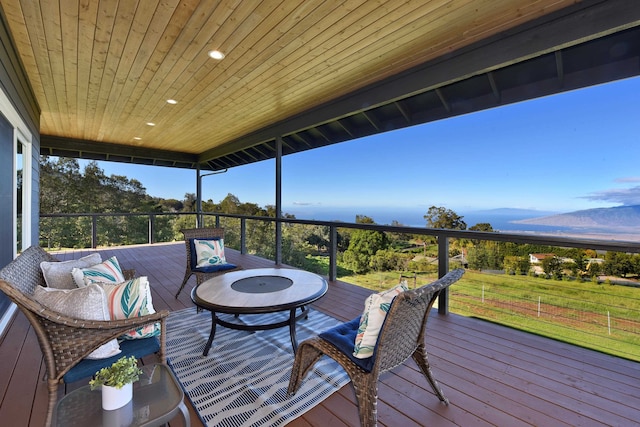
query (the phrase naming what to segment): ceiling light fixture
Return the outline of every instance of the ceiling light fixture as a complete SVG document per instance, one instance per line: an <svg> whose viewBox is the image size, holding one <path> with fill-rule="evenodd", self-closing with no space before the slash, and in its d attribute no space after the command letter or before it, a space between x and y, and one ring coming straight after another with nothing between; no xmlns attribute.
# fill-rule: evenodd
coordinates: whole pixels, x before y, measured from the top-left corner
<svg viewBox="0 0 640 427"><path fill-rule="evenodd" d="M147 122L146 125L151 126L155 126L155 123L151 122Z"/></svg>
<svg viewBox="0 0 640 427"><path fill-rule="evenodd" d="M212 59L220 60L224 59L225 55L225 54L217 50L212 50L208 52L209 57L214 58Z"/></svg>
<svg viewBox="0 0 640 427"><path fill-rule="evenodd" d="M176 103L177 105L177 101L173 99L168 99L166 102L169 104L175 105Z"/></svg>
<svg viewBox="0 0 640 427"><path fill-rule="evenodd" d="M137 141L141 140L143 138L139 137L134 137L133 139Z"/></svg>

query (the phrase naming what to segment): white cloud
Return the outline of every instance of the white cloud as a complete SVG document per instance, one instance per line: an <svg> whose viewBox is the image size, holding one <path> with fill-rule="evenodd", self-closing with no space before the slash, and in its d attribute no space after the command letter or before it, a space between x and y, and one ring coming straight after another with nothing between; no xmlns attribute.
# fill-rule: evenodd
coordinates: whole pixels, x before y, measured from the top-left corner
<svg viewBox="0 0 640 427"><path fill-rule="evenodd" d="M628 189L613 189L595 192L583 198L594 201L603 201L615 203L619 203L623 205L640 205L640 186L636 186ZM629 183L633 181L625 181Z"/></svg>
<svg viewBox="0 0 640 427"><path fill-rule="evenodd" d="M633 183L640 182L640 177L621 177L623 178L619 178L615 179L615 182L622 183Z"/></svg>

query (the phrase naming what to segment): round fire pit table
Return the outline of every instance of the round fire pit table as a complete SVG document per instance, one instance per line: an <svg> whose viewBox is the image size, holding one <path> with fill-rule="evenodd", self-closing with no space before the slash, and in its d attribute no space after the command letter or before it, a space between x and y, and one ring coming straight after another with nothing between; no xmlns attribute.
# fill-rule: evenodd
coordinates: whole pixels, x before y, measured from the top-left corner
<svg viewBox="0 0 640 427"><path fill-rule="evenodd" d="M294 353L297 349L296 326L297 320L308 315L308 305L319 299L326 294L328 287L326 280L319 275L300 270L280 268L262 268L229 272L212 278L195 287L191 294L191 299L197 306L210 311L212 318L211 332L203 353L207 357L215 335L216 328L218 324L227 328L252 331L273 329L288 326ZM289 311L288 319L280 322L263 324L248 324L223 320L216 313L232 314L236 317L245 314L253 315L278 312Z"/></svg>

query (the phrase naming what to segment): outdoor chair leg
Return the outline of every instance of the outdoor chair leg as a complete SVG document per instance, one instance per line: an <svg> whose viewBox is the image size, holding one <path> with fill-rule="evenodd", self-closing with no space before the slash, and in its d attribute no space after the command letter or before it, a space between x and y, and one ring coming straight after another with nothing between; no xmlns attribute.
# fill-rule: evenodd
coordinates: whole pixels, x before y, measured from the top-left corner
<svg viewBox="0 0 640 427"><path fill-rule="evenodd" d="M412 356L414 360L418 365L420 369L430 384L434 392L438 396L439 400L447 405L449 404L449 400L445 397L443 392L439 385L433 376L432 372L429 365L427 353L423 345L420 345L415 351Z"/></svg>
<svg viewBox="0 0 640 427"><path fill-rule="evenodd" d="M188 270L187 271L185 274L185 276L181 285L175 296L176 300L178 298L181 291L182 291L186 284L192 273Z"/></svg>
<svg viewBox="0 0 640 427"><path fill-rule="evenodd" d="M375 427L377 424L377 397L378 391L377 378L374 378L372 374L368 374L364 375L358 375L357 378L352 377L352 383L356 397L361 427Z"/></svg>
<svg viewBox="0 0 640 427"><path fill-rule="evenodd" d="M318 360L323 356L322 352L318 350L307 342L302 342L296 352L287 393L291 396L295 394L309 371Z"/></svg>
<svg viewBox="0 0 640 427"><path fill-rule="evenodd" d="M58 382L53 380L47 379L48 393L48 403L47 414L46 418L45 425L47 427L51 426L53 419L53 414L55 406L58 400Z"/></svg>

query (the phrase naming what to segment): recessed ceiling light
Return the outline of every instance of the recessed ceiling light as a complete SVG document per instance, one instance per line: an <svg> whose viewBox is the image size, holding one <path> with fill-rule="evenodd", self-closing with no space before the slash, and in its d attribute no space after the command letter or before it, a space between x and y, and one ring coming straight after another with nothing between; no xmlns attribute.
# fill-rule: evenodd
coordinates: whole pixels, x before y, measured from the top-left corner
<svg viewBox="0 0 640 427"><path fill-rule="evenodd" d="M225 55L225 54L217 50L212 50L208 52L208 55L212 58L218 60L220 60L224 59Z"/></svg>
<svg viewBox="0 0 640 427"><path fill-rule="evenodd" d="M134 137L133 139L138 141L142 139L141 137Z"/></svg>
<svg viewBox="0 0 640 427"><path fill-rule="evenodd" d="M145 123L149 126L155 126L155 123L151 122L150 122Z"/></svg>
<svg viewBox="0 0 640 427"><path fill-rule="evenodd" d="M173 99L168 99L166 102L169 104L175 105L176 103L177 105L177 101Z"/></svg>

